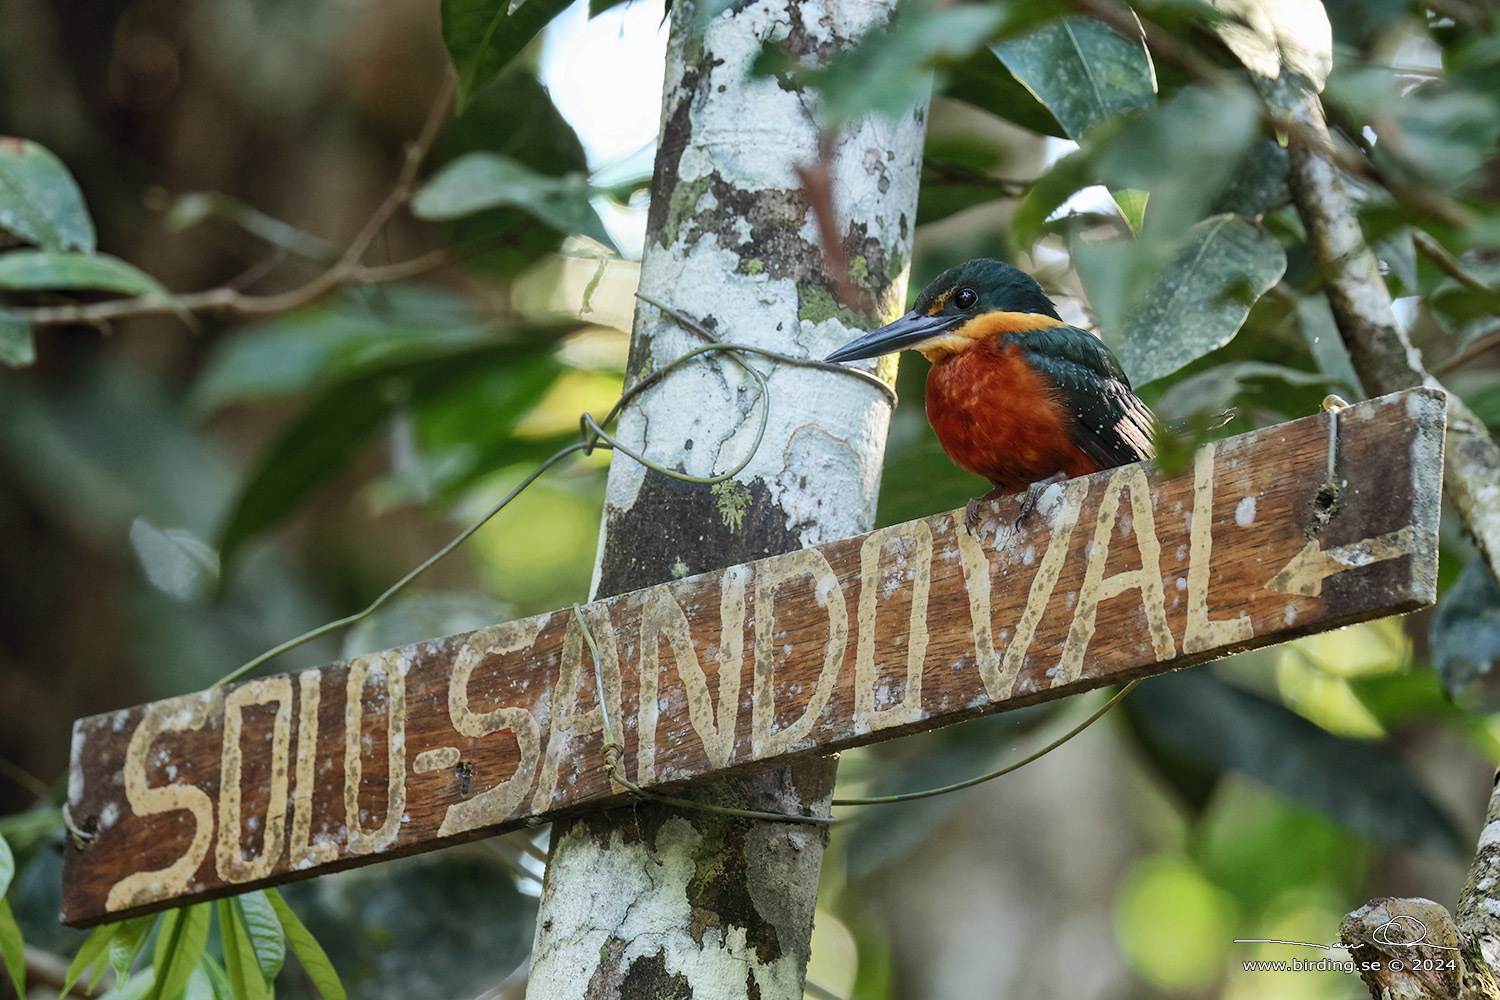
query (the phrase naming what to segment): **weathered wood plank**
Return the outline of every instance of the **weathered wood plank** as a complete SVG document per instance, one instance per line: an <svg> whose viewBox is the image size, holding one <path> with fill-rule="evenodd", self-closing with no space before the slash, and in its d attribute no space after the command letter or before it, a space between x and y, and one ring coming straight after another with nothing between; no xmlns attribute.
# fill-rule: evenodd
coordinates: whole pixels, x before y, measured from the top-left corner
<svg viewBox="0 0 1500 1000"><path fill-rule="evenodd" d="M802 753L825 753L1203 661L1235 651L1426 605L1434 599L1444 405L1442 394L1421 388L1219 442L1198 452L1193 467L1172 478L1140 464L1053 486L1019 529L1015 499L1000 502L974 535L954 511L592 604L583 611L602 652L604 694L629 778L649 787L688 782ZM572 611L559 611L301 672L278 675L80 720L75 724L69 800L72 818L94 837L66 851L64 921L78 926L434 848L516 827L531 819L620 800L604 773L597 674Z"/></svg>

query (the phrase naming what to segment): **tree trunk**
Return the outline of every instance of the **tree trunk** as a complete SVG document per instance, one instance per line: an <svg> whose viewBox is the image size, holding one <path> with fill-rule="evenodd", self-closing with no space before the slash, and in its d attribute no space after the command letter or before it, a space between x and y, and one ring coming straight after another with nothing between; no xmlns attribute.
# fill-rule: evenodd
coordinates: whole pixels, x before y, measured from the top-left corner
<svg viewBox="0 0 1500 1000"><path fill-rule="evenodd" d="M640 292L694 316L718 339L816 358L901 309L909 258L926 115L925 103L894 120L866 120L829 138L824 156L843 254L869 309L841 306L797 168L819 172L820 132L810 112L814 99L749 72L764 40L775 39L803 61L820 61L891 18L896 0L754 0L705 19L690 2L675 3ZM647 802L554 825L528 996L538 1000L656 996L801 998L826 826L746 819ZM620 419L619 439L660 464L700 477L730 470L752 449L762 406L770 406L766 434L744 471L718 486L682 482L617 455L612 461L593 590L602 597L858 533L872 527L890 407L885 393L852 377L748 357L768 378L767 397L727 354L710 354L679 369L638 398ZM780 814L828 813L835 761L815 759L697 790L693 799ZM653 305L638 306L627 380L639 379L703 342ZM813 578L761 584L780 601L817 600ZM749 729L751 684L741 678L734 725ZM744 649L751 654L756 582L742 576L751 632ZM718 649L697 648L705 672L717 671ZM669 646L659 657L664 672L675 656Z"/></svg>

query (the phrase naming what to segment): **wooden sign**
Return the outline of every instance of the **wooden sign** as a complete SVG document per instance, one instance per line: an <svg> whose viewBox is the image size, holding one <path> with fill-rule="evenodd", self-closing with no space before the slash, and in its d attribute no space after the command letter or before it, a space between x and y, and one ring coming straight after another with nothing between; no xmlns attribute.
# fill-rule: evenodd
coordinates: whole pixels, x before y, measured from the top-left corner
<svg viewBox="0 0 1500 1000"><path fill-rule="evenodd" d="M627 777L649 788L708 779L809 753L825 753L1204 661L1224 654L1421 606L1434 601L1445 401L1440 392L1420 388L1208 445L1175 477L1138 464L1054 485L1018 526L1016 498L994 504L972 534L959 510L590 604L582 612L599 650L599 672L571 608L296 673L271 676L80 720L74 727L69 802L73 822L92 836L66 849L64 922L80 926L426 850L514 828L533 819L623 801L605 773L599 690L603 692Z"/></svg>

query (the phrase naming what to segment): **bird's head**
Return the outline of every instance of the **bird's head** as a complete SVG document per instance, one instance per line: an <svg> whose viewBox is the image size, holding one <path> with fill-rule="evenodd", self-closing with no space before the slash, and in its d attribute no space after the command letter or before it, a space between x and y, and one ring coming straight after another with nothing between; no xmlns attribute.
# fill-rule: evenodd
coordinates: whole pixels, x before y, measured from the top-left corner
<svg viewBox="0 0 1500 1000"><path fill-rule="evenodd" d="M860 337L827 356L826 361L843 362L879 356L910 348L919 351L934 361L945 355L961 353L977 342L1002 332L1017 332L1063 325L1053 304L1033 278L1013 266L991 259L974 259L943 272L920 293L912 310L893 322Z"/></svg>

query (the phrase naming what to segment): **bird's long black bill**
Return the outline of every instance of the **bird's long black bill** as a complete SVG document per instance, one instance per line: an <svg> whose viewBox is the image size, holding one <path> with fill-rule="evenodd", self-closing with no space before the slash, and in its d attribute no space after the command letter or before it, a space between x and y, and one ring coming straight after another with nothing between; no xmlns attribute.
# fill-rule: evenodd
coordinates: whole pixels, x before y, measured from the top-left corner
<svg viewBox="0 0 1500 1000"><path fill-rule="evenodd" d="M951 330L957 318L949 316L928 316L913 311L882 327L863 335L831 353L823 360L831 362L843 362L875 357L900 351Z"/></svg>

